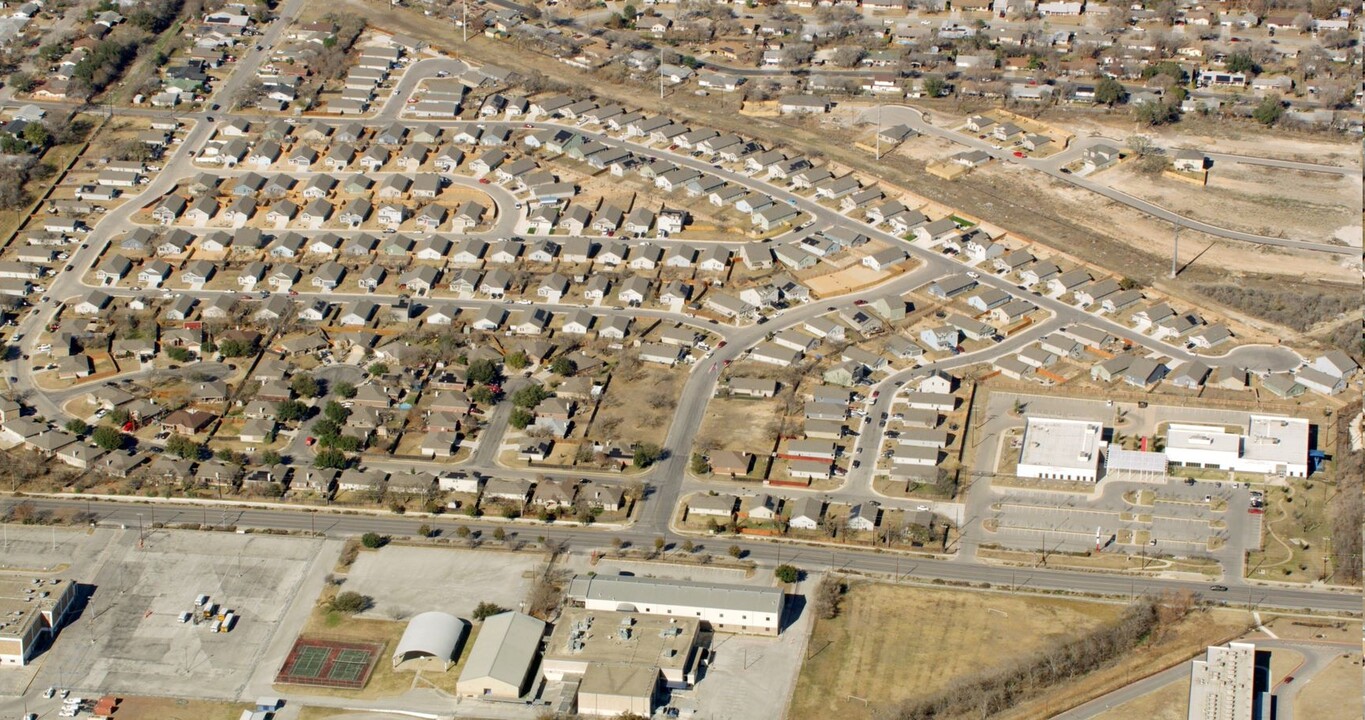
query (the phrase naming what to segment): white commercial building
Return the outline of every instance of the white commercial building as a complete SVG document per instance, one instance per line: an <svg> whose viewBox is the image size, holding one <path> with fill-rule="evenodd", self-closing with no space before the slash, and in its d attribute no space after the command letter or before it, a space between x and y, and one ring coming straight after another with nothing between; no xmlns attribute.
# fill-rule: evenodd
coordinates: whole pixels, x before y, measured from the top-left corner
<svg viewBox="0 0 1365 720"><path fill-rule="evenodd" d="M780 632L784 593L781 589L626 576L577 576L572 581L568 594L570 600L592 610L597 610L695 618L719 632L776 635Z"/></svg>
<svg viewBox="0 0 1365 720"><path fill-rule="evenodd" d="M1027 421L1016 474L1021 477L1096 482L1098 478L1102 444L1103 424L1093 421L1029 417Z"/></svg>
<svg viewBox="0 0 1365 720"><path fill-rule="evenodd" d="M1193 467L1215 468L1230 471L1305 477L1308 473L1308 448L1309 424L1307 420L1292 417L1251 415L1245 435L1234 433L1221 426L1186 424L1170 424L1167 435L1166 456L1170 462Z"/></svg>
<svg viewBox="0 0 1365 720"><path fill-rule="evenodd" d="M1256 708L1265 698L1257 698L1256 658L1255 645L1251 643L1231 642L1227 647L1213 646L1208 648L1205 660L1192 661L1188 713L1188 720L1252 720Z"/></svg>

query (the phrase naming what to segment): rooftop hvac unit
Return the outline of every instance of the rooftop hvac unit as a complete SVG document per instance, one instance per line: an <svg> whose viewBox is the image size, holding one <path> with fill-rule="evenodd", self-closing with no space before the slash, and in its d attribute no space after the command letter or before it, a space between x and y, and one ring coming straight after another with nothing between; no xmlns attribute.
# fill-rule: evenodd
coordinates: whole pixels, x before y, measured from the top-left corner
<svg viewBox="0 0 1365 720"><path fill-rule="evenodd" d="M620 640L627 641L631 639L631 631L629 627L619 629L618 636Z"/></svg>

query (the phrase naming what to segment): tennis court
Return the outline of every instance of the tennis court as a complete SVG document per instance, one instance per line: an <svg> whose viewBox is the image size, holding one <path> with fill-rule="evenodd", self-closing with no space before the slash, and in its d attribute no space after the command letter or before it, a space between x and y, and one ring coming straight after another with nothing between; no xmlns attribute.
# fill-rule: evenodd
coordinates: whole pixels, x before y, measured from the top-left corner
<svg viewBox="0 0 1365 720"><path fill-rule="evenodd" d="M299 637L296 641L275 679L276 683L318 686L347 689L361 689L367 683L374 666L383 649L382 644Z"/></svg>

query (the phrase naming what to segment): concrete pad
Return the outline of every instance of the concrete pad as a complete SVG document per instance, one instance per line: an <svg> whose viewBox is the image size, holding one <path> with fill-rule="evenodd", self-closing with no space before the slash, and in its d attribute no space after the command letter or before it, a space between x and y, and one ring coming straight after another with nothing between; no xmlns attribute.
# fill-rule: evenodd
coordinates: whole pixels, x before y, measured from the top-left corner
<svg viewBox="0 0 1365 720"><path fill-rule="evenodd" d="M539 555L483 550L390 546L375 551L363 551L347 575L343 588L373 597L375 607L360 616L386 619L405 618L426 611L443 611L468 620L479 602L487 601L515 610L524 602L531 585L530 575L544 562Z"/></svg>

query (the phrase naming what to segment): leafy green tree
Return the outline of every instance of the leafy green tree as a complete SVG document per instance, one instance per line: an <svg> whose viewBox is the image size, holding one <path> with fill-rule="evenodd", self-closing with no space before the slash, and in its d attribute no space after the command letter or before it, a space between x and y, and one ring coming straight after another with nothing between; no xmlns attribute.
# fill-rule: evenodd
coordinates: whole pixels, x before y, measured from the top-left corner
<svg viewBox="0 0 1365 720"><path fill-rule="evenodd" d="M923 83L923 91L926 96L933 98L941 97L944 93L946 89L946 83L943 78L936 75L929 75L924 78Z"/></svg>
<svg viewBox="0 0 1365 720"><path fill-rule="evenodd" d="M323 412L325 418L339 424L345 423L352 411L337 401L329 401L326 405Z"/></svg>
<svg viewBox="0 0 1365 720"><path fill-rule="evenodd" d="M490 387L486 385L480 385L473 388L469 393L470 400L477 404L486 405L492 404L496 399L495 395Z"/></svg>
<svg viewBox="0 0 1365 720"><path fill-rule="evenodd" d="M300 401L296 400L279 401L275 407L275 419L280 422L295 422L304 419L308 412L308 406Z"/></svg>
<svg viewBox="0 0 1365 720"><path fill-rule="evenodd" d="M705 475L711 473L711 467L704 456L700 453L693 453L690 460L690 469L693 474L700 475Z"/></svg>
<svg viewBox="0 0 1365 720"><path fill-rule="evenodd" d="M505 366L513 370L522 370L529 366L530 360L524 351L519 350L504 357L504 362Z"/></svg>
<svg viewBox="0 0 1365 720"><path fill-rule="evenodd" d="M774 574L778 581L787 584L796 582L800 577L800 572L796 567L789 564L782 564L776 568Z"/></svg>
<svg viewBox="0 0 1365 720"><path fill-rule="evenodd" d="M479 603L473 611L472 616L475 621L481 622L492 616L508 612L508 609L491 602L484 601Z"/></svg>
<svg viewBox="0 0 1365 720"><path fill-rule="evenodd" d="M499 379L499 373L496 364L487 359L481 359L475 361L469 365L466 375L467 379L470 384L487 384L495 382Z"/></svg>
<svg viewBox="0 0 1365 720"><path fill-rule="evenodd" d="M633 456L632 460L635 467L640 468L645 468L654 464L660 458L662 450L657 445L650 443L638 443L633 450Z"/></svg>
<svg viewBox="0 0 1365 720"><path fill-rule="evenodd" d="M344 399L351 399L355 397L357 393L357 390L354 384L347 382L340 382L335 385L333 392Z"/></svg>
<svg viewBox="0 0 1365 720"><path fill-rule="evenodd" d="M264 450L257 454L256 459L258 464L266 466L272 466L282 463L283 459L279 452L272 450Z"/></svg>
<svg viewBox="0 0 1365 720"><path fill-rule="evenodd" d="M232 358L245 357L256 354L256 348L254 345L238 339L229 339L218 343L217 349L225 357Z"/></svg>
<svg viewBox="0 0 1365 720"><path fill-rule="evenodd" d="M355 614L368 609L373 606L372 598L353 591L344 591L337 594L329 603L332 610L346 614Z"/></svg>
<svg viewBox="0 0 1365 720"><path fill-rule="evenodd" d="M313 424L312 429L314 436L321 438L333 438L339 435L341 431L341 422L329 417L325 417L318 420Z"/></svg>
<svg viewBox="0 0 1365 720"><path fill-rule="evenodd" d="M1260 72L1260 68L1248 52L1244 51L1233 52L1228 58L1226 65L1228 71L1232 73L1237 73L1256 74Z"/></svg>
<svg viewBox="0 0 1365 720"><path fill-rule="evenodd" d="M76 435L83 436L87 434L90 430L89 424L82 420L77 418L67 422L64 427L66 431Z"/></svg>
<svg viewBox="0 0 1365 720"><path fill-rule="evenodd" d="M166 351L169 358L174 361L179 362L189 362L193 357L192 353L186 347L175 346L170 348Z"/></svg>
<svg viewBox="0 0 1365 720"><path fill-rule="evenodd" d="M371 376L381 376L389 373L390 369L386 363L382 362L374 362L366 369Z"/></svg>
<svg viewBox="0 0 1365 720"><path fill-rule="evenodd" d="M528 385L512 393L511 398L514 405L521 408L531 408L536 406L550 395L549 391L538 385Z"/></svg>
<svg viewBox="0 0 1365 720"><path fill-rule="evenodd" d="M1282 117L1284 110L1282 99L1277 95L1272 95L1267 97L1253 110L1252 115L1254 119L1266 126L1272 126Z"/></svg>
<svg viewBox="0 0 1365 720"><path fill-rule="evenodd" d="M325 448L318 452L314 460L314 466L323 469L345 469L348 464L347 456L340 450L333 448Z"/></svg>
<svg viewBox="0 0 1365 720"><path fill-rule="evenodd" d="M320 394L321 388L317 380L310 375L305 373L300 373L291 378L290 386L294 393L305 398L315 398Z"/></svg>
<svg viewBox="0 0 1365 720"><path fill-rule="evenodd" d="M1104 77L1096 84L1095 93L1096 102L1111 106L1121 101L1126 93L1122 85L1116 80L1109 77Z"/></svg>
<svg viewBox="0 0 1365 720"><path fill-rule="evenodd" d="M95 444L102 449L108 451L113 451L121 449L124 445L125 441L125 436L118 428L111 426L100 426L93 431L91 438Z"/></svg>
<svg viewBox="0 0 1365 720"><path fill-rule="evenodd" d="M49 143L51 139L51 135L45 126L39 123L31 123L24 128L23 135L26 142L38 148L45 148Z"/></svg>
<svg viewBox="0 0 1365 720"><path fill-rule="evenodd" d="M574 361L565 356L560 356L551 363L550 368L552 373L565 377L574 375L577 371L577 366Z"/></svg>
<svg viewBox="0 0 1365 720"><path fill-rule="evenodd" d="M174 434L167 440L165 448L167 453L174 455L183 459L199 459L201 452L201 446L190 438L179 434Z"/></svg>
<svg viewBox="0 0 1365 720"><path fill-rule="evenodd" d="M534 421L534 416L531 412L519 407L514 409L509 418L509 423L514 429L523 430Z"/></svg>

